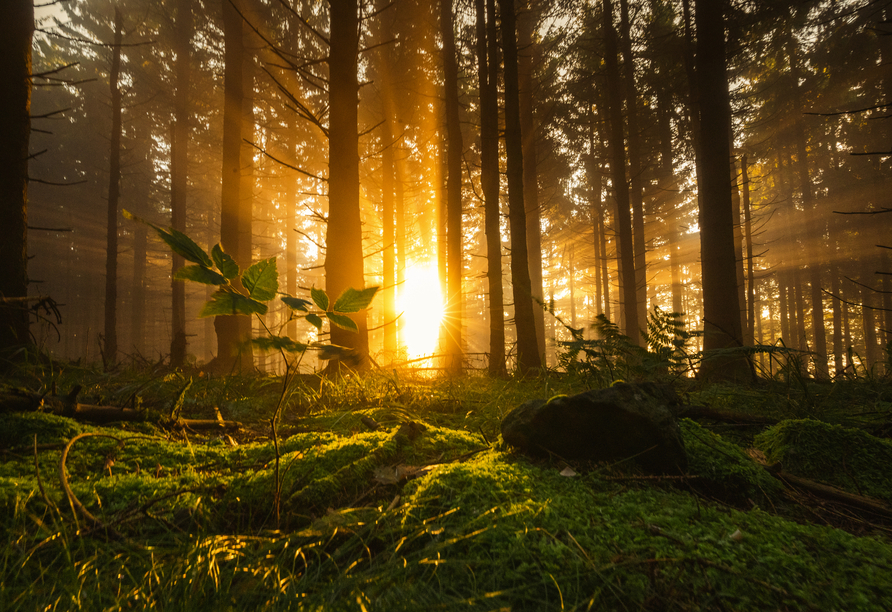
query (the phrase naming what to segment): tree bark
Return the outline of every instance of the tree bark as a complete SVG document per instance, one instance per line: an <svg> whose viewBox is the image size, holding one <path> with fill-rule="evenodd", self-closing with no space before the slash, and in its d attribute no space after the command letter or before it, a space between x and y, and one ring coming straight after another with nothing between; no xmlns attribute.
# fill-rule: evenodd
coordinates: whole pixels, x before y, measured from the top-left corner
<svg viewBox="0 0 892 612"><path fill-rule="evenodd" d="M541 231L538 180L538 157L537 144L538 136L534 113L534 58L537 52L537 47L532 35L537 21L530 0L526 0L527 7L518 16L519 71L521 133L523 138L524 178L524 200L526 216L526 226L533 308L536 336L540 356L544 361L545 345L542 264Z"/></svg>
<svg viewBox="0 0 892 612"><path fill-rule="evenodd" d="M241 233L240 225L241 217L241 170L240 157L242 133L244 85L243 80L244 46L244 28L243 21L233 4L234 0L221 0L223 11L224 45L224 97L222 158L221 247L235 259L243 271L247 262L239 261ZM237 315L217 316L214 323L217 339L217 349L216 365L222 371L229 371L241 364L239 356L240 327Z"/></svg>
<svg viewBox="0 0 892 612"><path fill-rule="evenodd" d="M745 265L747 277L747 296L746 300L747 310L747 322L744 342L748 347L756 344L756 327L761 328L761 324L756 325L761 319L761 310L757 308L758 293L756 287L754 267L753 244L750 193L750 186L747 155L743 154L741 158L741 170L742 200L744 219ZM759 333L759 342L761 342L761 333Z"/></svg>
<svg viewBox="0 0 892 612"><path fill-rule="evenodd" d="M32 0L13 0L6 5L0 31L0 127L0 201L0 265L0 297L14 298L27 296L27 229L28 163L30 134L31 68L32 36L34 29L34 14ZM6 350L29 342L27 311L18 305L0 305L0 350Z"/></svg>
<svg viewBox="0 0 892 612"><path fill-rule="evenodd" d="M359 2L355 0L330 0L331 22L329 69L329 211L326 238L326 257L324 266L326 277L326 288L331 300L335 299L349 286L358 290L364 288L362 234L359 203L358 100L359 89L357 67L359 44ZM356 367L363 368L368 366L369 345L366 312L351 315L360 330L356 333L331 326L331 343L354 348ZM337 363L331 362L332 369L337 368Z"/></svg>
<svg viewBox="0 0 892 612"><path fill-rule="evenodd" d="M532 289L529 271L529 260L526 234L527 228L523 186L524 165L519 102L519 87L516 21L514 0L500 0L502 39L504 55L505 105L505 129L511 250L511 274L517 338L517 369L522 375L543 366L536 336L535 317L532 305Z"/></svg>
<svg viewBox="0 0 892 612"><path fill-rule="evenodd" d="M702 280L704 308L704 352L708 353L742 345L739 304L737 287L730 177L730 146L728 135L730 120L730 104L726 71L723 8L725 3L712 0L695 0L697 34L697 83L700 95L700 114L701 128L700 149L703 180L699 187L701 196L700 225ZM751 376L746 358L734 356L704 358L700 373L703 378L745 381Z"/></svg>
<svg viewBox="0 0 892 612"><path fill-rule="evenodd" d="M480 97L481 151L481 186L484 202L484 229L487 252L487 275L489 298L489 356L488 371L491 376L501 376L506 375L504 309L500 220L498 128L497 69L497 32L495 22L495 0L475 0L476 18L478 81Z"/></svg>
<svg viewBox="0 0 892 612"><path fill-rule="evenodd" d="M112 113L112 125L110 139L109 184L108 191L107 214L106 273L105 291L104 340L103 357L104 365L109 366L117 361L117 335L116 330L117 308L118 208L120 196L120 158L122 123L122 98L119 83L123 29L123 18L119 8L115 7L114 14L114 41L112 49L112 62L109 76L110 102Z"/></svg>
<svg viewBox="0 0 892 612"><path fill-rule="evenodd" d="M605 59L608 87L608 143L611 154L611 176L616 204L616 223L618 230L619 263L622 295L621 308L624 315L624 332L634 344L641 344L640 326L643 322L638 318L633 242L632 238L633 234L628 185L626 179L626 161L622 117L622 101L618 63L616 34L612 20L612 9L610 0L604 0L603 20L606 45Z"/></svg>
<svg viewBox="0 0 892 612"><path fill-rule="evenodd" d="M447 229L447 296L444 314L446 364L447 369L453 376L462 372L462 329L463 307L462 284L463 271L462 250L462 199L461 195L462 181L462 138L459 111L458 88L458 75L452 6L452 0L440 0L440 24L443 43L444 101L446 121L446 193Z"/></svg>
<svg viewBox="0 0 892 612"><path fill-rule="evenodd" d="M632 209L632 222L635 275L636 303L639 325L645 325L647 318L646 240L644 225L642 169L641 154L641 140L637 104L637 90L635 82L635 62L632 52L628 0L620 0L620 12L621 28L620 45L623 57L624 86L628 131L628 156L630 180L629 198Z"/></svg>
<svg viewBox="0 0 892 612"><path fill-rule="evenodd" d="M193 26L193 14L190 0L178 0L174 39L175 65L176 75L173 136L171 144L171 226L181 232L186 231L186 208L187 194L189 119L188 91L190 82L190 43ZM185 321L185 281L171 280L172 291L171 362L172 367L182 367L185 363L187 344ZM173 254L171 278L186 263L181 256Z"/></svg>

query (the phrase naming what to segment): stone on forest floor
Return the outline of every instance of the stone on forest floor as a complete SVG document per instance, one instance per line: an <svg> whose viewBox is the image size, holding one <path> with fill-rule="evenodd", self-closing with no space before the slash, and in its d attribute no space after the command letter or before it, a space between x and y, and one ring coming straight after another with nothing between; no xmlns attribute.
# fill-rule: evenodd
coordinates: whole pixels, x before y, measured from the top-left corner
<svg viewBox="0 0 892 612"><path fill-rule="evenodd" d="M502 419L501 430L504 441L531 455L553 454L562 458L613 462L631 458L645 471L655 474L683 474L687 467L687 458L675 415L682 402L670 388L649 383L639 384L618 383L606 389L594 390L572 396L560 396L547 400L530 400L512 410Z"/></svg>

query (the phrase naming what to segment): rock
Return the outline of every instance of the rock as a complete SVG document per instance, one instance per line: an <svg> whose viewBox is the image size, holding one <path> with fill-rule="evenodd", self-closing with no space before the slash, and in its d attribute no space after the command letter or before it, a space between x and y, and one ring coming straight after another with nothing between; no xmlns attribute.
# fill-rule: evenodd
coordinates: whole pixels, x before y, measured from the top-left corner
<svg viewBox="0 0 892 612"><path fill-rule="evenodd" d="M504 441L528 454L541 456L551 453L562 458L613 462L634 457L634 461L647 472L654 474L683 474L687 467L687 457L675 417L681 406L681 401L670 388L650 383L636 384L618 383L606 389L594 390L573 396L559 396L547 401L539 399L526 402L509 412L502 421L501 430Z"/></svg>

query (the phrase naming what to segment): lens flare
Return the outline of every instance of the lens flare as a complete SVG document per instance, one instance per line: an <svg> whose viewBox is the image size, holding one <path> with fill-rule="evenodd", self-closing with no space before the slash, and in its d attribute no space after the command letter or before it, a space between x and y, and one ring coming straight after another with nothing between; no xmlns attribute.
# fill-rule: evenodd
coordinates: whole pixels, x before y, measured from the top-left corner
<svg viewBox="0 0 892 612"><path fill-rule="evenodd" d="M401 340L406 347L409 359L431 355L435 352L439 335L439 330L444 308L439 280L436 268L428 266L413 266L407 270L405 282L403 286L399 305L402 312L403 329Z"/></svg>

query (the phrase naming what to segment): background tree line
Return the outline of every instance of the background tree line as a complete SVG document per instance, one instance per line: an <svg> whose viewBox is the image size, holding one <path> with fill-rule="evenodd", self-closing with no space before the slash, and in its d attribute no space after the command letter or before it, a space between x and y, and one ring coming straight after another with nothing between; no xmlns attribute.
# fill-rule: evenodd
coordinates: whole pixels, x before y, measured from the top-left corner
<svg viewBox="0 0 892 612"><path fill-rule="evenodd" d="M59 339L48 326L32 325L34 335L60 356L114 362L128 359L215 360L218 366L276 368L272 358L238 351L248 321L194 319L207 293L170 280L179 263L139 225L121 221L121 208L211 244L218 242L241 263L279 255L287 293L324 285L331 295L348 286L382 286L373 309L358 318L359 335L333 328L330 339L382 364L410 359L401 307L412 291L411 269L438 269L446 304L439 347L443 368L486 367L494 373L556 364L556 342L572 337L562 322L591 336L590 322L603 313L637 343L651 307L683 313L689 329L705 329L705 348L779 343L813 353L806 366L819 378L882 362L892 327L888 251L883 245L888 175L889 2L618 0L564 2L493 0L291 2L283 0L68 0L55 18L38 22L33 38L3 37L20 51L3 54L3 83L23 81L11 68L26 45L33 50L28 199L28 272L9 268L2 295L19 296L26 277L31 295L51 295L64 306ZM4 212L17 210L13 169L23 166L21 142L13 143L18 115L9 110L5 133ZM31 2L15 0L22 17L5 25L9 34L26 32ZM310 341L320 333L310 327L289 332ZM22 336L20 319L4 325L14 339ZM3 217L3 235L16 235L15 224ZM268 322L282 321L286 313L271 311Z"/></svg>

